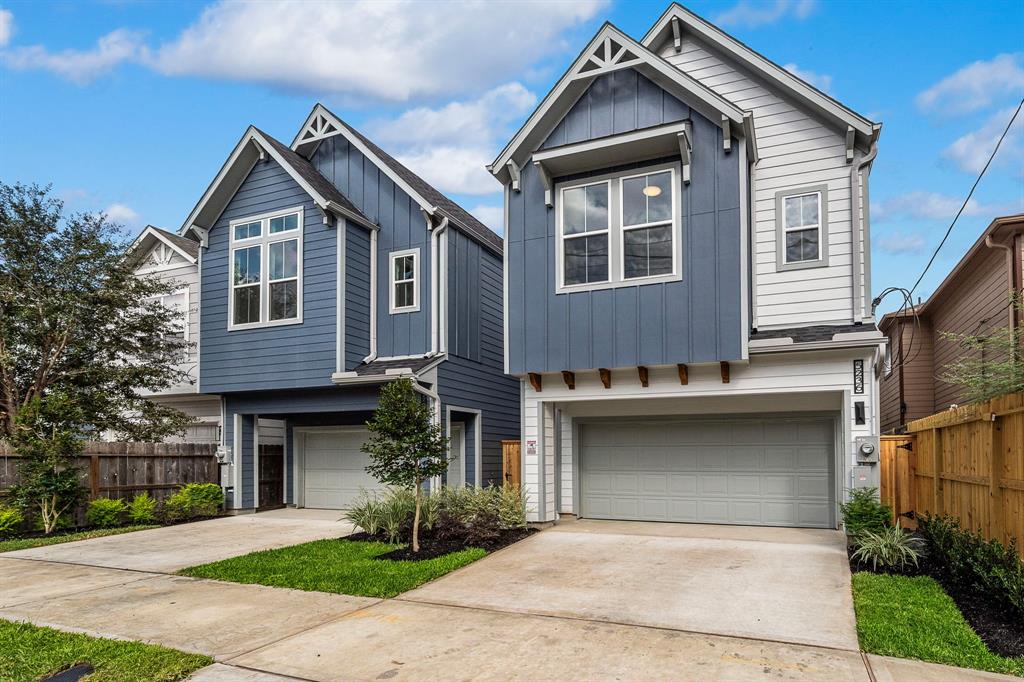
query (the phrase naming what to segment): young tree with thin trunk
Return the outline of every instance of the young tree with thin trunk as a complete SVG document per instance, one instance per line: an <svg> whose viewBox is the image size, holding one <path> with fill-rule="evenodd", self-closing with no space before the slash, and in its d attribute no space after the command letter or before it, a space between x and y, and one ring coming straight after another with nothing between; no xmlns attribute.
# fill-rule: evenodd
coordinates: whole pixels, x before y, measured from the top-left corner
<svg viewBox="0 0 1024 682"><path fill-rule="evenodd" d="M75 404L75 410L61 413L76 415L77 423L66 423L60 427L81 436L110 430L129 440L157 440L181 430L192 420L178 410L146 400L140 390L159 391L189 380L180 367L183 350L181 313L148 301L178 289L177 282L137 276L124 256L130 243L122 229L101 214L65 214L62 202L50 196L49 187L0 184L0 440L12 437L21 411L54 393Z"/></svg>
<svg viewBox="0 0 1024 682"><path fill-rule="evenodd" d="M416 392L410 379L402 378L387 384L381 389L378 406L367 426L372 435L361 448L370 456L371 462L365 469L381 483L415 489L415 510L412 528L412 552L420 550L418 534L422 503L422 484L433 477L443 475L448 469L448 439L443 435L440 425L434 423L432 410L426 403L423 396Z"/></svg>
<svg viewBox="0 0 1024 682"><path fill-rule="evenodd" d="M962 387L966 402L985 401L1001 395L1024 391L1024 328L1003 326L985 332L973 333L955 333L941 332L942 337L957 344L961 351L957 358L942 369L940 377L943 381ZM1024 304L1018 295L1014 295L1007 306L1016 306L1024 316Z"/></svg>

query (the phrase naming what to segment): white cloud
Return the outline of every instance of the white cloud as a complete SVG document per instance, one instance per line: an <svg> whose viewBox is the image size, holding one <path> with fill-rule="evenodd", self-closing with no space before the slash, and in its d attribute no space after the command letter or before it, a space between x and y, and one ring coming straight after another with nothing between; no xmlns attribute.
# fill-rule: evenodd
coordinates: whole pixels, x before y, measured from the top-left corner
<svg viewBox="0 0 1024 682"><path fill-rule="evenodd" d="M878 221L896 218L905 218L930 220L951 221L963 202L962 198L939 193L919 190L913 191L878 202L873 202L871 208L872 218ZM964 211L964 215L995 216L1013 209L1009 205L999 204L983 204L971 198Z"/></svg>
<svg viewBox="0 0 1024 682"><path fill-rule="evenodd" d="M832 76L827 74L819 74L815 72L799 68L795 63L788 63L783 66L783 68L799 78L805 81L823 92L829 93L832 83Z"/></svg>
<svg viewBox="0 0 1024 682"><path fill-rule="evenodd" d="M9 67L18 70L47 70L78 84L85 84L106 73L123 62L137 59L143 52L142 35L138 32L125 29L117 29L100 38L92 49L86 50L69 49L53 53L41 45L21 47L4 51L0 56Z"/></svg>
<svg viewBox="0 0 1024 682"><path fill-rule="evenodd" d="M133 208L121 203L113 203L103 210L109 220L113 222L131 225L135 224L140 220L140 216Z"/></svg>
<svg viewBox="0 0 1024 682"><path fill-rule="evenodd" d="M508 83L492 89L475 100L452 102L438 108L419 107L407 111L394 119L373 121L365 126L369 136L388 150L404 164L443 192L458 194L484 195L498 191L499 185L483 166L493 158L501 140L511 134L511 129L536 104L537 96L518 83Z"/></svg>
<svg viewBox="0 0 1024 682"><path fill-rule="evenodd" d="M816 0L763 0L759 1L749 0L740 0L736 5L716 16L716 23L723 26L745 27L754 28L789 18L794 18L800 20L806 19L813 11L816 5Z"/></svg>
<svg viewBox="0 0 1024 682"><path fill-rule="evenodd" d="M0 47L5 47L10 41L13 31L14 23L13 14L10 10L0 9Z"/></svg>
<svg viewBox="0 0 1024 682"><path fill-rule="evenodd" d="M1019 54L1001 54L988 61L975 61L943 79L917 96L916 102L921 111L936 111L948 114L961 114L979 110L998 102L1009 93L1018 99L1024 92L1024 55Z"/></svg>
<svg viewBox="0 0 1024 682"><path fill-rule="evenodd" d="M504 223L504 211L502 205L479 205L469 210L469 212L499 235L503 233Z"/></svg>
<svg viewBox="0 0 1024 682"><path fill-rule="evenodd" d="M574 2L457 2L428 3L411 0L361 0L357 2L247 3L221 1L206 9L198 20L173 41L148 54L146 62L164 74L208 76L267 84L288 89L399 101L418 97L470 92L508 80L545 55L567 49L562 33L592 18L607 5L607 0L578 0ZM523 45L530 45L529 55L524 59Z"/></svg>
<svg viewBox="0 0 1024 682"><path fill-rule="evenodd" d="M891 234L883 235L875 240L874 246L884 252L897 255L904 254L916 254L924 251L926 244L925 240L923 236L915 233L907 234L896 232Z"/></svg>
<svg viewBox="0 0 1024 682"><path fill-rule="evenodd" d="M1011 107L995 113L978 129L960 137L943 151L943 156L953 161L962 170L969 173L980 173L1017 107ZM1019 172L1024 172L1024 113L1017 118L1008 132L992 165L1006 163L1015 164Z"/></svg>

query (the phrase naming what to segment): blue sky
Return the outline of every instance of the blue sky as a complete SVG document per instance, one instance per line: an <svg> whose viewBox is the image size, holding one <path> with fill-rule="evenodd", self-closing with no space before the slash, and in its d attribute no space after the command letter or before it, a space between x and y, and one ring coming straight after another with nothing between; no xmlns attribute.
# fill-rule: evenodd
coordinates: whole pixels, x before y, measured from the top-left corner
<svg viewBox="0 0 1024 682"><path fill-rule="evenodd" d="M0 180L50 183L71 210L104 210L135 232L147 223L177 230L250 122L288 143L315 102L321 101L499 230L500 188L483 169L606 18L639 40L667 6L667 1L468 3L444 2L264 3L34 2L0 2ZM1024 2L859 2L811 0L703 0L684 3L771 59L800 74L858 112L884 124L879 155L871 177L873 216L873 286L912 285L1024 91ZM1016 126L918 293L927 296L994 216L1024 210L1024 118Z"/></svg>

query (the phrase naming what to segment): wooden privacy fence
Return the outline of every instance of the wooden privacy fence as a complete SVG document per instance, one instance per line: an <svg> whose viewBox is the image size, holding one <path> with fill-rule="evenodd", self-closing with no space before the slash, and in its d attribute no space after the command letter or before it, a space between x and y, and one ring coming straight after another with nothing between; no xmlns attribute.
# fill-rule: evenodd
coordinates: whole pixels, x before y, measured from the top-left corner
<svg viewBox="0 0 1024 682"><path fill-rule="evenodd" d="M1004 542L1015 537L1024 556L1024 541L1024 393L1015 393L941 413L909 423L907 436L883 436L881 451L881 497L898 514L910 511L917 513L948 514L959 518L963 526Z"/></svg>
<svg viewBox="0 0 1024 682"><path fill-rule="evenodd" d="M520 440L502 440L502 451L503 455L502 462L503 481L508 484L517 487L521 487Z"/></svg>
<svg viewBox="0 0 1024 682"><path fill-rule="evenodd" d="M187 483L219 483L219 466L215 457L216 444L132 443L87 442L82 456L77 458L76 463L82 473L83 484L89 491L89 499L104 497L129 499L145 491L158 500L170 495L178 488ZM0 497L12 485L17 483L20 457L16 456L7 444L0 442Z"/></svg>

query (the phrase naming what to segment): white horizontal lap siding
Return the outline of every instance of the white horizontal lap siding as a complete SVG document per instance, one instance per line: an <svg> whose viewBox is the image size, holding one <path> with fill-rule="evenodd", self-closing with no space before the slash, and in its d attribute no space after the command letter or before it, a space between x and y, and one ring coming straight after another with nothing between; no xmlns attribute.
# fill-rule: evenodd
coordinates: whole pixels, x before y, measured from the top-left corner
<svg viewBox="0 0 1024 682"><path fill-rule="evenodd" d="M846 161L844 135L820 122L794 104L771 91L764 82L751 76L690 36L684 36L681 51L677 54L670 44L662 54L665 59L744 110L753 111L760 159L756 167L754 184L755 232L752 250L756 272L756 320L758 328L765 329L833 322L849 322L854 320L853 254L849 176L851 167ZM775 196L778 191L828 185L828 264L824 267L777 272L776 209ZM860 272L864 273L864 257L860 256Z"/></svg>
<svg viewBox="0 0 1024 682"><path fill-rule="evenodd" d="M153 395L170 394L178 394L198 391L197 380L199 325L200 290L198 265L190 263L179 255L175 254L169 265L153 271L148 270L147 264L142 266L135 272L141 275L155 276L162 280L173 280L182 288L188 286L188 337L190 346L185 361L178 366L192 379L192 383L186 381Z"/></svg>
<svg viewBox="0 0 1024 682"><path fill-rule="evenodd" d="M554 490L558 485L562 497L559 512L570 513L574 510L573 444L572 417L577 411L574 402L595 400L640 400L652 398L731 397L807 394L826 392L849 396L844 422L845 440L843 444L845 470L840 472L843 489L850 487L851 468L855 463L850 443L858 436L868 436L878 432L876 396L872 371L874 350L810 352L754 356L749 365L732 365L729 384L722 383L718 366L690 366L688 385L680 385L676 366L649 368L649 387L640 387L635 367L612 370L612 387L605 389L597 372L576 372L574 390L568 390L559 374L543 374L541 394L525 381L523 432L524 486L526 490L529 521L554 520ZM559 476L555 476L554 464L553 413L555 405L563 409L561 464ZM863 394L854 394L853 363L856 358L864 361L865 383ZM543 491L547 499L546 518L540 519L538 502L541 491L540 455L543 450L545 464ZM866 423L860 426L855 423L855 402L865 402ZM538 407L542 403L549 418L542 429L538 419ZM529 456L527 446L529 440L537 441L538 454ZM751 413L749 401L736 412ZM763 412L774 412L770 401L765 401Z"/></svg>

